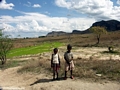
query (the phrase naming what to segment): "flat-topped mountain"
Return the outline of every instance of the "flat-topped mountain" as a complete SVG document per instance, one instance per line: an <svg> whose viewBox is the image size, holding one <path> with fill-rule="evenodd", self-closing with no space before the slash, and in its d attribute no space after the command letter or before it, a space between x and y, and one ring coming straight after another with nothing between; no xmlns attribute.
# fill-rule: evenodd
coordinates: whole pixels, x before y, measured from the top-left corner
<svg viewBox="0 0 120 90"><path fill-rule="evenodd" d="M102 21L93 23L92 27L95 26L97 26L106 27L107 31L115 31L120 30L120 22L116 20L103 21L102 19Z"/></svg>
<svg viewBox="0 0 120 90"><path fill-rule="evenodd" d="M66 32L60 31L54 31L50 32L46 35L49 36L59 36L67 34Z"/></svg>

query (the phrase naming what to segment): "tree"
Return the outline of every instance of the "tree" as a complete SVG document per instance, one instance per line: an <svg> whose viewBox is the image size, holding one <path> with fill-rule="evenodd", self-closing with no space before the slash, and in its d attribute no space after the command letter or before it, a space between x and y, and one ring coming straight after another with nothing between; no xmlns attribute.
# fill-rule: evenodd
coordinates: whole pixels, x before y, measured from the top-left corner
<svg viewBox="0 0 120 90"><path fill-rule="evenodd" d="M97 44L99 44L100 40L102 34L106 34L107 33L107 29L106 31L105 27L95 26L93 28L92 26L89 30L96 35L97 41L96 45Z"/></svg>
<svg viewBox="0 0 120 90"><path fill-rule="evenodd" d="M0 29L0 59L2 63L2 65L6 63L7 59L7 57L6 57L8 52L10 51L13 45L12 41L9 37L8 35L4 35L2 32L2 29Z"/></svg>

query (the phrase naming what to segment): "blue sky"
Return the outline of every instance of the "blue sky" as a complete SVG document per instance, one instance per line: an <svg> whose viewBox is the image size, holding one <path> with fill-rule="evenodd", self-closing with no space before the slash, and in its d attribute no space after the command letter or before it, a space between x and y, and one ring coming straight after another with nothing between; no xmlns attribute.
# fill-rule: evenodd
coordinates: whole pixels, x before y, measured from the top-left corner
<svg viewBox="0 0 120 90"><path fill-rule="evenodd" d="M97 21L114 19L120 21L120 0L0 0L0 28L6 28L2 31L6 34L12 35L10 36L13 37L19 37L17 36L24 37L36 37L45 35L49 32L54 31L60 31L71 32L75 29L83 31L84 30L90 27L93 23Z"/></svg>

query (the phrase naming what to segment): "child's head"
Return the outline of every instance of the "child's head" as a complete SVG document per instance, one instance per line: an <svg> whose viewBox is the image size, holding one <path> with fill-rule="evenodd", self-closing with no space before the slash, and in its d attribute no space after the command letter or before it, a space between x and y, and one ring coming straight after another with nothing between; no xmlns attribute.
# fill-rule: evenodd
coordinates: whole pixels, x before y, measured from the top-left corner
<svg viewBox="0 0 120 90"><path fill-rule="evenodd" d="M69 43L67 46L67 50L69 51L73 48L72 47Z"/></svg>
<svg viewBox="0 0 120 90"><path fill-rule="evenodd" d="M54 54L55 54L59 51L58 50L57 48L54 48L53 52L54 50Z"/></svg>

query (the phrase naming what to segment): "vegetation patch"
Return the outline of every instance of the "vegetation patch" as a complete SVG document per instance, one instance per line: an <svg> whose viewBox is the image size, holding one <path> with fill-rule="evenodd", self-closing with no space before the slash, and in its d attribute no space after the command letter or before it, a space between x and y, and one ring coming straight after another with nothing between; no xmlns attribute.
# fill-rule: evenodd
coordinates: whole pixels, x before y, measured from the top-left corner
<svg viewBox="0 0 120 90"><path fill-rule="evenodd" d="M111 54L120 55L120 52L116 50L114 51L104 51L101 53L106 54Z"/></svg>
<svg viewBox="0 0 120 90"><path fill-rule="evenodd" d="M58 47L62 46L62 43L58 42L52 42L54 43L47 42L39 45L32 46L28 47L30 46L21 48L13 49L7 54L8 59L9 58L16 56L29 55L31 55L41 53L50 51L53 47Z"/></svg>
<svg viewBox="0 0 120 90"><path fill-rule="evenodd" d="M99 61L95 60L81 60L77 59L76 62L76 66L75 73L74 75L80 78L90 78L98 80L101 79L114 80L119 81L120 79L120 61L118 60L97 60Z"/></svg>
<svg viewBox="0 0 120 90"><path fill-rule="evenodd" d="M91 79L96 81L99 80L112 80L119 81L120 79L120 61L118 60L98 60L100 61L94 60L89 60L81 59L78 59L74 60L75 64L75 68L73 72L73 74L74 76L79 78L82 79ZM48 59L44 60L46 59L42 60L43 59L39 60L32 60L29 62L24 66L22 67L24 68L19 69L18 72L23 72L21 73L27 72L31 72L41 74L39 73L44 73L48 75L52 75L52 69L50 64L50 60ZM59 77L64 77L64 63L62 60L61 65L61 67L59 71ZM69 71L68 74L69 76Z"/></svg>
<svg viewBox="0 0 120 90"><path fill-rule="evenodd" d="M7 62L7 63L3 65L0 64L0 69L3 69L1 70L9 68L14 67L20 66L26 63L28 61L24 60L19 61L15 60L10 60L8 61Z"/></svg>
<svg viewBox="0 0 120 90"><path fill-rule="evenodd" d="M20 69L17 71L20 73L28 72L39 73L37 74L44 73L50 73L51 72L50 65L50 60L46 59L42 60L44 59L37 59L39 60L31 59L33 60L29 60L26 64L27 65L25 65Z"/></svg>

